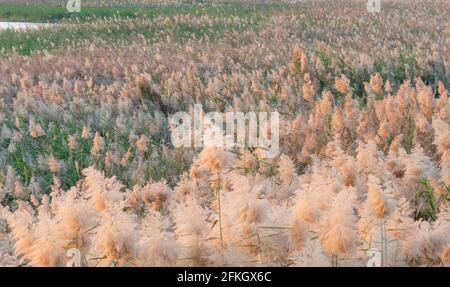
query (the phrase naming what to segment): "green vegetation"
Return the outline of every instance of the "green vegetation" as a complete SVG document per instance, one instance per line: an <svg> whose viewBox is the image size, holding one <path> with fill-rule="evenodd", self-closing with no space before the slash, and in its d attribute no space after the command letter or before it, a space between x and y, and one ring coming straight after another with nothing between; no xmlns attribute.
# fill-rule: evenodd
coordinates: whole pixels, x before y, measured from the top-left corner
<svg viewBox="0 0 450 287"><path fill-rule="evenodd" d="M422 204L419 204L419 208L417 210L416 218L418 219L422 218L426 220L436 220L438 211L436 199L433 188L431 187L428 179L424 178L420 182L423 188L422 190L418 192L418 198L423 201Z"/></svg>
<svg viewBox="0 0 450 287"><path fill-rule="evenodd" d="M17 21L36 22L40 23L45 22L50 22L54 23L63 20L70 20L77 19L83 21L89 21L93 17L101 18L117 16L134 18L139 17L153 18L159 16L166 16L184 14L194 14L197 16L205 15L221 17L232 17L237 16L241 18L250 16L256 12L267 11L277 8L286 7L286 5L280 4L254 5L253 6L245 5L230 4L221 6L209 5L175 6L169 5L150 7L83 7L80 13L69 13L64 6L59 7L40 5L26 5L0 4L0 21Z"/></svg>
<svg viewBox="0 0 450 287"><path fill-rule="evenodd" d="M89 42L95 40L111 44L116 43L129 43L139 37L151 42L163 39L170 35L174 36L180 40L196 37L205 37L214 38L230 31L238 31L246 29L255 29L264 17L275 9L285 7L278 4L269 4L271 5L241 6L232 5L220 6L205 5L201 6L166 6L146 8L108 7L95 8L89 7L83 8L81 13L68 13L64 7L9 5L0 5L0 21L22 21L42 23L60 23L61 25L54 26L43 29L23 31L17 34L17 31L9 30L0 31L0 54L4 55L14 51L21 55L29 55L35 51L49 51L62 47L67 47ZM240 18L240 24L232 24L221 21L211 24L206 22L199 24L173 21L169 24L163 24L153 20L159 16L182 15L190 14L199 17L206 15L220 19Z"/></svg>
<svg viewBox="0 0 450 287"><path fill-rule="evenodd" d="M149 24L134 27L122 25L118 25L109 27L103 26L94 27L90 25L73 25L69 24L65 26L35 30L26 31L19 33L12 30L7 30L0 33L0 54L6 54L11 51L15 51L21 55L29 55L33 52L38 51L49 51L63 47L72 46L76 43L85 43L94 40L112 44L117 43L129 43L139 36L143 36L146 40L153 41L158 41L168 35L176 35L179 40L190 38L204 37L206 36L213 38L225 32L238 30L243 27L235 25L213 24L215 25L189 25L182 23L161 26Z"/></svg>

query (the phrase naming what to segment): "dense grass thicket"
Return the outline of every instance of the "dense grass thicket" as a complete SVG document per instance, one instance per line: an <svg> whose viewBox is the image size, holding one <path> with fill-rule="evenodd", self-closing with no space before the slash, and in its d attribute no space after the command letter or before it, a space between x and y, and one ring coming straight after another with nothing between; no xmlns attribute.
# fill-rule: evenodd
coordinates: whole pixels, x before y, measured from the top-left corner
<svg viewBox="0 0 450 287"><path fill-rule="evenodd" d="M125 42L130 43L142 38L155 42L169 37L176 37L180 41L190 38L213 37L217 38L226 32L256 29L257 25L275 12L279 13L288 7L279 4L267 5L260 5L252 7L246 5L204 6L163 6L147 8L108 7L96 8L83 8L81 13L68 13L64 7L40 6L1 5L0 20L7 21L25 21L60 24L48 29L33 30L20 33L10 30L0 32L0 54L9 54L12 50L22 55L28 55L34 52L50 51L59 48L84 45L93 41L103 41L113 44ZM190 23L178 20L181 16L194 19L208 18L217 20L213 23L205 21L198 23ZM161 23L161 17L166 17L170 22Z"/></svg>
<svg viewBox="0 0 450 287"><path fill-rule="evenodd" d="M130 6L126 5L122 6L90 7L83 7L79 13L68 12L65 5L54 6L34 3L25 6L21 4L9 4L0 2L0 21L13 21L36 22L42 23L45 22L55 22L75 20L86 21L91 21L92 17L100 18L117 16L133 18L140 17L153 18L157 16L184 14L207 15L211 16L232 17L232 16L243 17L247 16L253 12L262 12L283 7L289 7L289 5L281 3L275 3L264 5L255 5L231 3L218 5L204 4L206 5L177 5L139 6Z"/></svg>
<svg viewBox="0 0 450 287"><path fill-rule="evenodd" d="M364 1L304 1L295 4L254 1L187 5L182 1L142 1L144 8L126 7L120 0L106 7L84 8L80 15L69 15L59 6L25 6L0 3L0 19L57 23L53 27L24 31L0 30L0 266L63 266L73 263L66 253L73 247L81 252L83 266L362 266L368 261L367 249L379 249L383 266L448 266L450 262L450 126L449 63L450 31L448 26L449 4L445 1L383 1L381 14L368 14ZM200 103L206 111L277 111L281 114L279 155L264 159L259 148L174 148L168 116L179 111L192 112L192 105Z"/></svg>

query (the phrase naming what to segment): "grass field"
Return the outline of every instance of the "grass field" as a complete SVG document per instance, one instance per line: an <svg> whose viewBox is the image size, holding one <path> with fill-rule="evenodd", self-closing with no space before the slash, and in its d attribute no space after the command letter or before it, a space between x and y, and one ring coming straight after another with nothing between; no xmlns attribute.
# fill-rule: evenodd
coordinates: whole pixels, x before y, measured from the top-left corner
<svg viewBox="0 0 450 287"><path fill-rule="evenodd" d="M69 21L76 18L81 21L85 21L92 17L99 18L117 16L134 18L143 16L149 18L153 18L157 16L184 14L206 15L222 17L233 17L231 16L244 17L248 16L254 12L260 12L278 8L288 7L288 4L279 4L275 3L263 5L264 4L257 5L239 4L233 3L220 5L195 5L191 6L187 5L180 6L168 5L149 7L83 7L79 13L71 13L63 6L33 5L0 4L0 21L45 22L50 22Z"/></svg>
<svg viewBox="0 0 450 287"><path fill-rule="evenodd" d="M22 21L56 24L50 27L27 31L0 30L0 266L64 266L71 263L66 252L75 247L86 266L365 266L369 260L368 250L374 248L381 254L379 266L450 266L450 53L449 6L446 0L405 1L401 0L383 1L380 14L368 13L364 0L303 1L289 4L276 1L210 1L134 0L140 8L125 0L103 1L89 0L78 15L67 13L59 0L39 1L40 5L9 4L0 2L0 21ZM240 146L228 149L220 147L177 147L172 137L176 124L169 119L176 112L193 113L194 104L201 104L205 112L279 112L279 149L274 157L264 157L264 147Z"/></svg>
<svg viewBox="0 0 450 287"><path fill-rule="evenodd" d="M22 55L28 55L34 51L50 51L56 48L72 46L76 43L86 43L95 39L110 43L125 42L130 42L138 36L151 41L157 41L164 38L170 34L177 34L179 40L195 37L216 37L224 33L238 30L253 29L265 18L275 11L282 11L286 6L277 4L253 6L239 5L234 4L222 6L185 6L181 7L173 6L149 7L145 8L107 7L95 8L91 7L83 8L82 13L68 13L64 7L7 5L0 3L0 21L15 21L45 23L54 23L67 24L60 27L16 33L12 31L1 31L0 36L0 50L3 55L13 50ZM235 17L241 19L243 23L227 25L219 22L212 25L205 23L195 25L184 23L174 23L170 25L160 25L155 19L159 17L166 17L175 15L192 15L198 18L204 16L228 19ZM126 21L135 21L139 25L126 25ZM112 25L121 20L125 25ZM94 25L91 23L103 23L102 25Z"/></svg>

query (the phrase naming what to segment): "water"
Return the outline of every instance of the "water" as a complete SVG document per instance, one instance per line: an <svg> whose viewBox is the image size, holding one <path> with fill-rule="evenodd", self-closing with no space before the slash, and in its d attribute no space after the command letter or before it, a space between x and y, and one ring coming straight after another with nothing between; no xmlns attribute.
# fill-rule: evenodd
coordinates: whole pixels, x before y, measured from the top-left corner
<svg viewBox="0 0 450 287"><path fill-rule="evenodd" d="M6 29L23 30L35 29L44 28L49 26L53 24L43 23L37 23L17 22L0 22L0 30Z"/></svg>

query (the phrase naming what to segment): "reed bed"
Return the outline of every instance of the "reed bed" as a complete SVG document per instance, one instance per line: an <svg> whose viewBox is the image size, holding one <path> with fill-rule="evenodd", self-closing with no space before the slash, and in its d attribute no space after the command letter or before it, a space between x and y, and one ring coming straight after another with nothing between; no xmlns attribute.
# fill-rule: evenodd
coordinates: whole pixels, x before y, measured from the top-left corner
<svg viewBox="0 0 450 287"><path fill-rule="evenodd" d="M365 266L368 260L367 250L375 248L381 252L381 266L448 266L450 262L450 157L449 30L446 17L450 12L446 1L385 1L380 14L371 15L359 1L307 1L277 6L257 4L244 12L211 13L223 8L208 8L202 13L181 13L173 15L93 17L86 21L70 20L71 26L25 32L17 36L0 31L3 49L0 68L0 266L73 266L72 247L80 252L82 266ZM174 148L168 116L179 111L191 112L195 103L201 103L206 111L278 111L280 115L280 153L274 158L263 158L259 148ZM25 47L27 37L40 44Z"/></svg>

